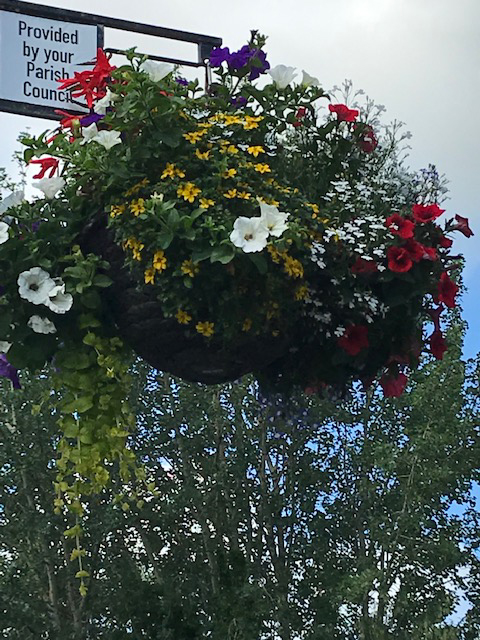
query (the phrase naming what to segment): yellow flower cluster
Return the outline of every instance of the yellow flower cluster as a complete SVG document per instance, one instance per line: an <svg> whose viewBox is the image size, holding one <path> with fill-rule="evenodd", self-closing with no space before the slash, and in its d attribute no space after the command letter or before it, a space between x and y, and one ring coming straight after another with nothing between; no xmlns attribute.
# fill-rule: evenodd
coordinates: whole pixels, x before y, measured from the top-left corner
<svg viewBox="0 0 480 640"><path fill-rule="evenodd" d="M211 153L211 151L209 150L202 152L197 148L196 150L195 148L195 153L196 157L202 160L208 160Z"/></svg>
<svg viewBox="0 0 480 640"><path fill-rule="evenodd" d="M263 147L261 146L250 146L247 148L247 152L251 155L253 155L256 159L260 153L264 153L265 151Z"/></svg>
<svg viewBox="0 0 480 640"><path fill-rule="evenodd" d="M192 144L196 144L207 132L207 128L204 128L199 130L183 134L183 136L186 140Z"/></svg>
<svg viewBox="0 0 480 640"><path fill-rule="evenodd" d="M200 198L199 204L200 208L207 209L211 206L213 206L215 205L215 201L211 199L205 198Z"/></svg>
<svg viewBox="0 0 480 640"><path fill-rule="evenodd" d="M308 293L308 289L306 285L301 285L295 292L295 300L300 301L305 299Z"/></svg>
<svg viewBox="0 0 480 640"><path fill-rule="evenodd" d="M154 254L153 261L153 269L157 271L162 271L166 269L167 267L167 259L163 250L159 250Z"/></svg>
<svg viewBox="0 0 480 640"><path fill-rule="evenodd" d="M181 183L177 189L177 194L179 197L183 197L185 201L192 203L195 199L200 192L201 194L201 189L197 187L194 183L190 182L185 183Z"/></svg>
<svg viewBox="0 0 480 640"><path fill-rule="evenodd" d="M192 320L192 316L191 316L185 311L181 309L178 309L176 314L175 316L177 320L180 324L187 324Z"/></svg>
<svg viewBox="0 0 480 640"><path fill-rule="evenodd" d="M144 188L149 185L150 181L146 178L143 178L142 180L134 185L129 189L125 192L125 196L128 197L134 195L139 192L142 188Z"/></svg>
<svg viewBox="0 0 480 640"><path fill-rule="evenodd" d="M225 171L223 175L224 178L227 179L234 177L237 173L237 170L234 168L230 168Z"/></svg>
<svg viewBox="0 0 480 640"><path fill-rule="evenodd" d="M303 267L302 263L298 260L287 255L284 259L284 269L287 274L291 277L295 278L299 278L303 277L304 273Z"/></svg>
<svg viewBox="0 0 480 640"><path fill-rule="evenodd" d="M130 237L124 244L124 249L128 248L132 250L132 255L133 259L140 261L141 259L141 252L145 245L133 237Z"/></svg>

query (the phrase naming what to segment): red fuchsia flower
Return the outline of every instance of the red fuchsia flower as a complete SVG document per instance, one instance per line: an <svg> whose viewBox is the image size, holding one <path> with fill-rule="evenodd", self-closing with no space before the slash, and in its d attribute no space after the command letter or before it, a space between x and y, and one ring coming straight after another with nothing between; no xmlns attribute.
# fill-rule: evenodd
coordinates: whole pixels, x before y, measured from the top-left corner
<svg viewBox="0 0 480 640"><path fill-rule="evenodd" d="M378 145L378 141L371 126L363 123L358 123L360 124L354 126L355 130L359 130L359 136L357 140L357 143L360 149L366 153L371 153L375 150Z"/></svg>
<svg viewBox="0 0 480 640"><path fill-rule="evenodd" d="M447 249L451 247L453 243L453 240L447 237L442 234L438 242L439 247Z"/></svg>
<svg viewBox="0 0 480 640"><path fill-rule="evenodd" d="M356 275L369 275L378 271L377 263L373 260L365 260L364 258L358 257L354 264L353 264L351 268L351 272Z"/></svg>
<svg viewBox="0 0 480 640"><path fill-rule="evenodd" d="M429 205L414 204L412 208L413 215L415 220L420 223L426 223L431 222L440 216L445 210L439 208L438 204L427 204Z"/></svg>
<svg viewBox="0 0 480 640"><path fill-rule="evenodd" d="M76 126L80 125L80 116L78 115L70 114L67 112L60 110L55 110L55 113L64 117L60 121L60 126L63 128L68 128L72 130Z"/></svg>
<svg viewBox="0 0 480 640"><path fill-rule="evenodd" d="M456 305L455 298L460 288L450 279L446 271L441 274L440 280L438 284L438 296L435 302L442 302L448 307L453 309Z"/></svg>
<svg viewBox="0 0 480 640"><path fill-rule="evenodd" d="M470 228L468 218L465 218L459 215L455 215L455 219L458 223L451 229L459 231L468 238L475 234L473 232Z"/></svg>
<svg viewBox="0 0 480 640"><path fill-rule="evenodd" d="M340 347L344 349L349 355L354 356L358 355L362 349L369 347L368 334L368 327L361 325L350 325L345 332L337 341Z"/></svg>
<svg viewBox="0 0 480 640"><path fill-rule="evenodd" d="M440 330L436 329L430 337L429 341L430 345L430 350L434 357L438 360L442 360L444 354L447 349L447 344Z"/></svg>
<svg viewBox="0 0 480 640"><path fill-rule="evenodd" d="M402 395L408 380L407 376L403 373L399 373L395 376L394 374L390 373L386 373L381 377L380 381L383 391L385 397L398 397Z"/></svg>
<svg viewBox="0 0 480 640"><path fill-rule="evenodd" d="M407 219L396 213L387 218L385 224L391 233L400 237L404 239L413 238L414 232L415 223L411 220Z"/></svg>
<svg viewBox="0 0 480 640"><path fill-rule="evenodd" d="M399 273L403 273L408 272L412 268L413 264L412 259L409 253L406 248L398 247L390 247L387 251L388 267L391 271Z"/></svg>
<svg viewBox="0 0 480 640"><path fill-rule="evenodd" d="M84 97L89 108L92 108L94 100L103 97L106 92L106 83L112 72L117 67L111 66L107 57L100 47L97 51L97 60L93 70L87 70L80 72L74 72L73 78L65 78L57 81L61 83L59 87L60 90L66 89L72 91L72 97L77 98Z"/></svg>
<svg viewBox="0 0 480 640"><path fill-rule="evenodd" d="M37 164L41 165L39 173L32 177L35 179L42 179L48 171L48 177L51 178L53 177L59 165L59 160L55 158L51 157L39 159L32 159L29 164Z"/></svg>
<svg viewBox="0 0 480 640"><path fill-rule="evenodd" d="M329 111L336 114L339 121L354 122L359 115L359 111L354 109L350 109L344 104L334 104L336 105L329 104Z"/></svg>

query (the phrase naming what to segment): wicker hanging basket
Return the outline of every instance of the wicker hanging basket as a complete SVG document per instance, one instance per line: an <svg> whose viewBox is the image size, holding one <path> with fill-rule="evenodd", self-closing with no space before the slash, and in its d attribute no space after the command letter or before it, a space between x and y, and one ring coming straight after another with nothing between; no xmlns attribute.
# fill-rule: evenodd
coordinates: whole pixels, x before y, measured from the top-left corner
<svg viewBox="0 0 480 640"><path fill-rule="evenodd" d="M219 338L207 341L201 336L192 334L174 319L164 317L162 305L150 288L136 283L124 265L124 252L114 241L112 232L107 228L107 219L105 214L96 217L84 230L79 241L84 253L93 253L110 263L108 274L114 283L105 290L106 303L118 330L119 336L143 359L153 367L192 382L216 384L232 381L248 373L260 372L287 353L290 345L289 340L284 337L257 336L243 339L226 347Z"/></svg>

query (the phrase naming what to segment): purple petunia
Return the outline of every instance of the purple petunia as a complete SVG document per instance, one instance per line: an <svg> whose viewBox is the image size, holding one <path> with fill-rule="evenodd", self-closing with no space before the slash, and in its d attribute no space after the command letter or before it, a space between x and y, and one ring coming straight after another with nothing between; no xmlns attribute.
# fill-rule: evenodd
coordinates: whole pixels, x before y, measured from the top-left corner
<svg viewBox="0 0 480 640"><path fill-rule="evenodd" d="M260 75L264 73L270 68L270 64L266 59L266 54L263 50L257 49L253 58L255 58L255 62L252 67L249 76L249 80L253 80L257 79Z"/></svg>
<svg viewBox="0 0 480 640"><path fill-rule="evenodd" d="M82 127L86 127L91 125L91 124L99 122L100 120L104 118L104 115L98 114L93 112L91 113L86 115L80 118L80 120Z"/></svg>
<svg viewBox="0 0 480 640"><path fill-rule="evenodd" d="M0 357L0 376L5 377L11 380L14 389L20 389L21 387L18 375L18 371L14 366L9 363L5 354L1 352Z"/></svg>
<svg viewBox="0 0 480 640"><path fill-rule="evenodd" d="M220 67L224 61L228 61L230 54L229 48L227 47L222 48L218 47L211 50L209 59L211 67Z"/></svg>
<svg viewBox="0 0 480 640"><path fill-rule="evenodd" d="M189 82L187 79L179 76L175 78L175 82L182 86L188 86Z"/></svg>
<svg viewBox="0 0 480 640"><path fill-rule="evenodd" d="M232 53L227 60L228 65L231 70L239 70L246 66L256 51L248 46L250 45L244 45L241 49L236 52Z"/></svg>
<svg viewBox="0 0 480 640"><path fill-rule="evenodd" d="M231 104L238 107L242 107L246 105L247 103L247 98L246 98L242 96L238 96L231 99Z"/></svg>

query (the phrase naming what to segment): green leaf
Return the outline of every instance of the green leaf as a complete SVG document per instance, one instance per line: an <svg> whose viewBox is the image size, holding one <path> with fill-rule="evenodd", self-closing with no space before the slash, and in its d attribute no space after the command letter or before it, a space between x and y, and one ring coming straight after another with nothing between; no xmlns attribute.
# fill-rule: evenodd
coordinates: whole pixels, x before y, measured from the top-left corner
<svg viewBox="0 0 480 640"><path fill-rule="evenodd" d="M260 274L264 275L268 270L268 265L267 261L263 255L257 253L249 254L249 258L254 264L258 270Z"/></svg>
<svg viewBox="0 0 480 640"><path fill-rule="evenodd" d="M229 244L224 244L214 248L211 254L210 258L210 262L219 262L223 264L229 263L235 256L235 250L233 246Z"/></svg>
<svg viewBox="0 0 480 640"><path fill-rule="evenodd" d="M103 274L98 274L94 277L93 281L93 285L97 287L104 288L109 287L112 283L112 279L107 276Z"/></svg>
<svg viewBox="0 0 480 640"><path fill-rule="evenodd" d="M173 232L167 229L163 231L158 235L156 239L156 243L159 248L163 250L167 249L170 245L174 238Z"/></svg>

